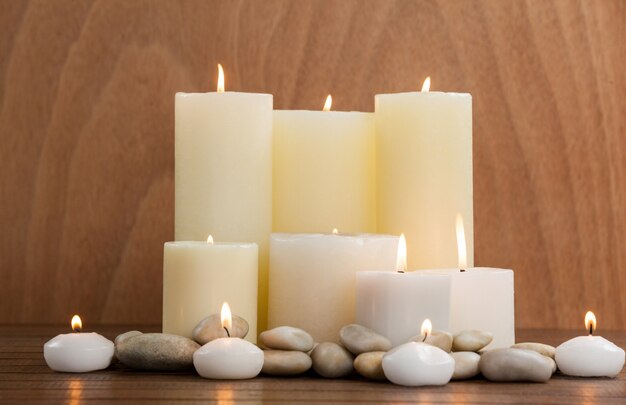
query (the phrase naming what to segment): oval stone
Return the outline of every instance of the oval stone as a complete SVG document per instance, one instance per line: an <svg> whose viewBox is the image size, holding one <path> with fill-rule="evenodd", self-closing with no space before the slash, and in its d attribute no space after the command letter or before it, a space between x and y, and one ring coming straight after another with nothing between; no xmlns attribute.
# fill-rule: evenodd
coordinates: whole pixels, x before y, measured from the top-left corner
<svg viewBox="0 0 626 405"><path fill-rule="evenodd" d="M313 348L314 342L313 338L310 334L303 330L298 328L287 326L281 326L262 332L259 337L260 341L265 347L270 349L307 352Z"/></svg>
<svg viewBox="0 0 626 405"><path fill-rule="evenodd" d="M444 385L449 382L453 374L455 367L455 363L453 358L449 354L437 347L423 343L415 342L409 342L396 347L384 355L382 364L385 376L392 382L399 385L412 386Z"/></svg>
<svg viewBox="0 0 626 405"><path fill-rule="evenodd" d="M119 342L115 346L115 354L119 361L132 368L143 370L155 370L172 371L190 369L193 365L193 353L201 347L195 342L185 337L175 335L156 333L147 333L119 339L115 339Z"/></svg>
<svg viewBox="0 0 626 405"><path fill-rule="evenodd" d="M521 343L517 343L510 347L513 348L531 350L538 352L538 353L551 358L554 359L556 350L555 347L546 344L531 342L525 342Z"/></svg>
<svg viewBox="0 0 626 405"><path fill-rule="evenodd" d="M452 379L455 380L469 379L477 376L480 372L479 367L479 363L481 356L474 352L454 352L450 354L455 361L455 367Z"/></svg>
<svg viewBox="0 0 626 405"><path fill-rule="evenodd" d="M423 342L430 345L438 347L446 352L451 352L453 343L453 337L451 333L445 331L441 331L435 330L424 339L424 335L417 335L410 339L410 341L419 342Z"/></svg>
<svg viewBox="0 0 626 405"><path fill-rule="evenodd" d="M348 376L353 370L353 357L351 353L343 347L333 342L324 342L317 345L311 353L312 365L317 374L323 377L330 378L338 378Z"/></svg>
<svg viewBox="0 0 626 405"><path fill-rule="evenodd" d="M192 332L193 339L201 345L203 345L213 340L220 338L228 337L226 331L222 326L220 314L213 314L201 320ZM244 338L247 334L249 330L249 326L246 320L236 315L232 315L232 326L229 330L230 337L235 337Z"/></svg>
<svg viewBox="0 0 626 405"><path fill-rule="evenodd" d="M362 353L356 357L353 363L355 370L362 376L369 379L378 380L386 380L382 366L382 360L386 352L381 351Z"/></svg>
<svg viewBox="0 0 626 405"><path fill-rule="evenodd" d="M545 382L551 379L553 366L551 359L536 352L531 350L506 348L502 348L487 351L482 355L479 364L480 370L484 377L491 381L516 381Z"/></svg>
<svg viewBox="0 0 626 405"><path fill-rule="evenodd" d="M350 324L340 329L340 341L349 351L355 355L367 352L380 351L387 351L391 349L392 345L390 341L385 337L366 327L356 324Z"/></svg>
<svg viewBox="0 0 626 405"><path fill-rule="evenodd" d="M299 351L267 350L264 350L264 362L262 372L266 374L278 376L286 376L302 374L311 368L312 362L310 356L303 352Z"/></svg>
<svg viewBox="0 0 626 405"><path fill-rule="evenodd" d="M454 335L453 342L453 346L452 350L456 352L459 351L468 351L477 352L489 344L493 339L493 335L488 332L473 330L465 330Z"/></svg>

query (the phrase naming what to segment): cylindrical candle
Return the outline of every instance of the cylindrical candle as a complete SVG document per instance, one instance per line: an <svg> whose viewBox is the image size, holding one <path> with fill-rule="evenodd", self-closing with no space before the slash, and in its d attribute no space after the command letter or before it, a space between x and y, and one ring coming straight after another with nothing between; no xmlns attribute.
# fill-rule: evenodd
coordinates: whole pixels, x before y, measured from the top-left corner
<svg viewBox="0 0 626 405"><path fill-rule="evenodd" d="M249 323L249 332L245 339L256 343L257 331L257 283L258 249L255 243L228 243L184 242L165 242L164 251L163 290L163 332L190 337L195 326L204 318L219 311L223 302L228 301L236 308L237 314Z"/></svg>
<svg viewBox="0 0 626 405"><path fill-rule="evenodd" d="M266 315L267 273L268 248L272 222L272 95L230 92L220 93L176 93L175 113L175 240L206 240L209 232L221 240L255 242L259 247L259 323L264 324Z"/></svg>
<svg viewBox="0 0 626 405"><path fill-rule="evenodd" d="M328 232L335 228L347 233L366 232L375 232L376 223L375 200L375 181L374 118L372 113L324 111L296 111L278 110L274 112L273 187L273 232Z"/></svg>
<svg viewBox="0 0 626 405"><path fill-rule="evenodd" d="M377 210L378 232L393 234L405 233L409 250L409 268L435 268L454 267L457 263L457 249L454 226L457 213L461 213L466 222L468 257L468 265L473 265L472 138L472 101L470 93L411 92L407 93L377 95L375 99L377 195Z"/></svg>
<svg viewBox="0 0 626 405"><path fill-rule="evenodd" d="M389 339L394 346L408 342L410 338L418 335L423 321L428 317L439 330L448 330L450 309L450 279L449 275L429 274L418 271L403 273L391 271L363 271L356 274L356 323L366 326Z"/></svg>
<svg viewBox="0 0 626 405"><path fill-rule="evenodd" d="M340 328L355 321L355 272L388 268L394 268L396 263L398 237L385 235L297 234L273 234L271 238L269 306L269 327L287 325L302 328L308 332L318 341L338 341Z"/></svg>

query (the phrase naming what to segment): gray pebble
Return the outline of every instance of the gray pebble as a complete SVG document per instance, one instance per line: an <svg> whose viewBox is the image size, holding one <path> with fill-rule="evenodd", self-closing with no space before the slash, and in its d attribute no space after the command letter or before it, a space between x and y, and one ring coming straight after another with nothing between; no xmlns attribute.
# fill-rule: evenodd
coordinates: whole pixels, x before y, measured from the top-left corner
<svg viewBox="0 0 626 405"><path fill-rule="evenodd" d="M452 351L468 351L477 352L489 344L493 339L493 335L488 332L473 330L465 330L467 331L462 331L454 335Z"/></svg>
<svg viewBox="0 0 626 405"><path fill-rule="evenodd" d="M325 342L317 345L310 355L313 363L313 368L320 376L328 378L338 378L348 376L353 370L353 355L343 347L333 342Z"/></svg>
<svg viewBox="0 0 626 405"><path fill-rule="evenodd" d="M213 314L201 320L192 332L193 339L201 345L203 345L213 340L220 338L229 337L226 331L222 326L220 314ZM232 315L232 326L229 330L230 337L235 337L244 338L247 334L249 330L249 326L246 320L236 315Z"/></svg>
<svg viewBox="0 0 626 405"><path fill-rule="evenodd" d="M123 336L129 333L120 335L116 339L115 354L119 361L132 368L143 370L155 370L172 371L190 369L193 365L193 353L201 347L195 342L185 337L174 335L157 333L137 334L133 336Z"/></svg>
<svg viewBox="0 0 626 405"><path fill-rule="evenodd" d="M424 339L424 335L417 335L410 339L410 341L421 342L435 346L443 350L448 353L450 353L452 349L453 341L453 337L451 333L444 331L439 331L435 330Z"/></svg>
<svg viewBox="0 0 626 405"><path fill-rule="evenodd" d="M516 381L545 382L551 379L553 367L552 360L548 357L542 355L534 351L523 349L501 348L487 351L482 355L479 364L480 370L484 377L491 381Z"/></svg>
<svg viewBox="0 0 626 405"><path fill-rule="evenodd" d="M355 358L353 365L357 372L362 376L369 379L378 380L386 380L382 366L382 359L386 352L381 351L362 353Z"/></svg>
<svg viewBox="0 0 626 405"><path fill-rule="evenodd" d="M385 337L366 327L356 324L351 324L341 328L339 333L341 342L349 351L355 355L368 352L379 351L389 351L392 347L391 342Z"/></svg>
<svg viewBox="0 0 626 405"><path fill-rule="evenodd" d="M262 372L266 374L278 376L287 376L301 374L310 369L312 365L312 360L305 352L298 351L268 350L264 350L264 362Z"/></svg>
<svg viewBox="0 0 626 405"><path fill-rule="evenodd" d="M554 359L556 350L556 348L552 346L546 344L531 342L526 342L522 343L517 343L510 347L512 348L532 350L538 352L538 353L551 358Z"/></svg>
<svg viewBox="0 0 626 405"><path fill-rule="evenodd" d="M479 364L481 357L478 353L472 352L463 351L461 352L454 352L450 354L455 361L455 367L452 379L455 380L469 379L474 377L480 373Z"/></svg>
<svg viewBox="0 0 626 405"><path fill-rule="evenodd" d="M302 329L288 326L281 326L262 332L259 337L260 341L265 347L270 348L270 349L307 352L313 349L314 341L311 335Z"/></svg>

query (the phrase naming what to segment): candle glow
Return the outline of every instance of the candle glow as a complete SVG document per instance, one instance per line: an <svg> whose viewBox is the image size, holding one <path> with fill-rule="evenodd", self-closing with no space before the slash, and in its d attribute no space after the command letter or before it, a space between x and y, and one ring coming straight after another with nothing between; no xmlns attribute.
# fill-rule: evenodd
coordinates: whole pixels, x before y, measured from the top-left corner
<svg viewBox="0 0 626 405"><path fill-rule="evenodd" d="M221 310L221 323L223 328L227 330L227 333L231 328L232 330L232 317L230 308L228 303L224 301L224 303Z"/></svg>
<svg viewBox="0 0 626 405"><path fill-rule="evenodd" d="M431 319L426 318L423 322L421 326L421 333L424 337L424 341L425 341L427 337L431 334L432 330L432 322L429 320Z"/></svg>
<svg viewBox="0 0 626 405"><path fill-rule="evenodd" d="M331 110L332 102L332 97L330 94L328 95L323 108L323 111L327 112Z"/></svg>
<svg viewBox="0 0 626 405"><path fill-rule="evenodd" d="M397 257L396 272L403 273L407 271L407 250L406 239L403 233L402 233L399 240L398 244Z"/></svg>
<svg viewBox="0 0 626 405"><path fill-rule="evenodd" d="M72 318L71 323L72 330L77 333L78 333L81 331L82 327L82 323L81 319L78 315L74 315Z"/></svg>
<svg viewBox="0 0 626 405"><path fill-rule="evenodd" d="M217 92L222 94L225 90L225 81L224 72L222 67L221 64L218 64L218 75Z"/></svg>
<svg viewBox="0 0 626 405"><path fill-rule="evenodd" d="M207 239L207 244L212 244L210 245L214 244L214 240L212 236L213 235L209 235Z"/></svg>
<svg viewBox="0 0 626 405"><path fill-rule="evenodd" d="M588 311L585 316L585 329L589 331L589 335L591 336L597 327L597 323L596 318L593 312L592 311Z"/></svg>
<svg viewBox="0 0 626 405"><path fill-rule="evenodd" d="M460 213L457 213L456 220L456 231L458 254L458 267L461 269L465 269L467 266L467 251L465 235L463 221L463 219Z"/></svg>
<svg viewBox="0 0 626 405"><path fill-rule="evenodd" d="M423 92L429 92L430 89L431 79L429 75L424 81L421 90Z"/></svg>

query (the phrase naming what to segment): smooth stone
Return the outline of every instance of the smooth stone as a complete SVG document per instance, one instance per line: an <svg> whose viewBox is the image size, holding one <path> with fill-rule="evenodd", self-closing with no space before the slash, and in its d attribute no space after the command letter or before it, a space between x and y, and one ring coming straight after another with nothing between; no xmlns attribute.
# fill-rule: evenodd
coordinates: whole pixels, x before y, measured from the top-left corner
<svg viewBox="0 0 626 405"><path fill-rule="evenodd" d="M484 377L491 381L516 381L545 382L551 379L553 366L550 358L542 355L535 351L523 349L501 348L485 352L481 357L479 364L480 370Z"/></svg>
<svg viewBox="0 0 626 405"><path fill-rule="evenodd" d="M362 376L369 379L378 380L386 380L382 366L382 359L387 352L381 351L362 353L355 358L353 365L356 371Z"/></svg>
<svg viewBox="0 0 626 405"><path fill-rule="evenodd" d="M384 355L382 364L385 376L392 382L399 385L417 387L417 386L440 385L445 385L450 381L455 369L455 361L448 353L437 347L428 344L417 342L409 342L396 347Z"/></svg>
<svg viewBox="0 0 626 405"><path fill-rule="evenodd" d="M191 368L193 364L193 353L201 347L195 342L185 337L175 335L158 333L148 333L128 337L118 336L117 343L115 346L115 354L119 361L132 368L143 370L155 370L170 371L183 370Z"/></svg>
<svg viewBox="0 0 626 405"><path fill-rule="evenodd" d="M392 345L389 339L366 327L356 324L351 324L341 328L339 333L341 342L349 351L355 355L368 352L379 351L387 351L391 349Z"/></svg>
<svg viewBox="0 0 626 405"><path fill-rule="evenodd" d="M552 346L546 344L531 342L525 342L521 343L517 343L510 347L513 348L531 350L535 351L545 356L549 357L553 359L555 358L555 354L556 348Z"/></svg>
<svg viewBox="0 0 626 405"><path fill-rule="evenodd" d="M302 374L311 368L312 362L310 356L303 352L298 351L268 350L264 350L264 362L262 372L266 374L278 376L286 376Z"/></svg>
<svg viewBox="0 0 626 405"><path fill-rule="evenodd" d="M343 347L338 344L331 342L324 342L319 344L318 344L311 354L312 366L316 373L323 377L330 378L338 378L348 376L353 370L353 357L351 353Z"/></svg>
<svg viewBox="0 0 626 405"><path fill-rule="evenodd" d="M314 342L313 338L310 334L303 330L298 328L287 326L281 326L263 332L260 334L259 339L264 346L270 349L307 352L313 348Z"/></svg>
<svg viewBox="0 0 626 405"><path fill-rule="evenodd" d="M143 334L142 333L142 332L134 330L133 331L129 331L119 335L116 337L114 342L115 344L116 345L129 338Z"/></svg>
<svg viewBox="0 0 626 405"><path fill-rule="evenodd" d="M555 359L559 370L566 375L584 377L617 377L623 368L625 363L625 351L606 339L600 336L578 336L563 343L556 348Z"/></svg>
<svg viewBox="0 0 626 405"><path fill-rule="evenodd" d="M472 378L476 376L480 373L479 364L481 357L480 355L474 352L454 352L450 354L455 361L455 368L452 377L453 380L457 380L468 379Z"/></svg>
<svg viewBox="0 0 626 405"><path fill-rule="evenodd" d="M451 333L444 331L439 331L435 330L424 339L424 335L417 335L411 338L410 341L418 342L422 342L434 346L438 347L448 353L450 353L452 349L453 341L453 336Z"/></svg>
<svg viewBox="0 0 626 405"><path fill-rule="evenodd" d="M203 345L215 339L228 337L226 331L222 326L220 314L213 314L201 320L192 332L193 339L201 345ZM244 338L247 334L249 330L249 326L246 320L236 315L232 315L232 327L229 329L230 337L235 337Z"/></svg>
<svg viewBox="0 0 626 405"><path fill-rule="evenodd" d="M558 368L555 360L547 356L543 356L551 360L552 368L552 374L554 374L557 370Z"/></svg>
<svg viewBox="0 0 626 405"><path fill-rule="evenodd" d="M477 352L489 344L493 339L493 335L488 332L473 330L465 330L467 331L462 331L454 335L453 342L453 346L452 350L456 352L459 351L468 351Z"/></svg>

